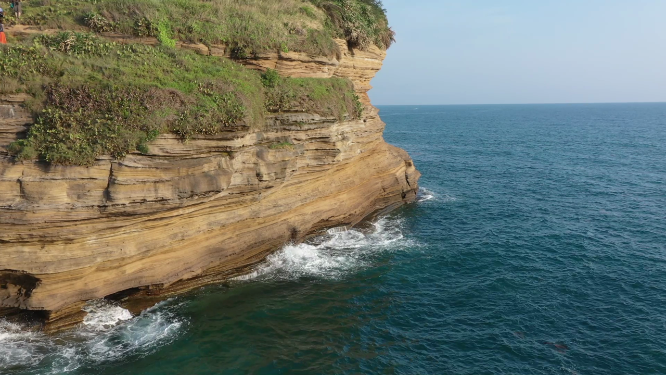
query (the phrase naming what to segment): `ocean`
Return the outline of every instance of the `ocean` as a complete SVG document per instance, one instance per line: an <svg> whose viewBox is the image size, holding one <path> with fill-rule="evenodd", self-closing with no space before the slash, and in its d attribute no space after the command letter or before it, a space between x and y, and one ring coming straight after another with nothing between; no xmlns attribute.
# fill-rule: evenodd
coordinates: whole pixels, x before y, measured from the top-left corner
<svg viewBox="0 0 666 375"><path fill-rule="evenodd" d="M307 243L285 246L249 275L165 301L135 317L120 307L101 301L90 303L88 319L78 330L55 336L24 332L8 322L0 321L0 374L576 374L666 374L666 104L584 104L571 105L380 106L387 141L409 151L422 175L419 200L359 229L332 231Z"/></svg>

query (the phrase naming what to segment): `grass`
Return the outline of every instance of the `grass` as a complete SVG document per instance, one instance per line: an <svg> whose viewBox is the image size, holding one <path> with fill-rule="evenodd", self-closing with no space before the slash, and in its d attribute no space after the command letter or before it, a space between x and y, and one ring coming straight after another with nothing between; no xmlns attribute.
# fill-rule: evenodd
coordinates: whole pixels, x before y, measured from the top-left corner
<svg viewBox="0 0 666 375"><path fill-rule="evenodd" d="M293 150L294 146L295 145L289 142L281 142L279 143L274 143L269 146L269 149L277 150L278 149L282 149Z"/></svg>
<svg viewBox="0 0 666 375"><path fill-rule="evenodd" d="M29 0L24 8L23 23L49 28L68 30L100 32L116 32L137 36L149 36L207 44L228 44L238 58L250 58L259 53L280 49L304 52L319 55L335 55L338 46L332 40L334 33L325 27L327 16L322 10L303 0L84 0Z"/></svg>
<svg viewBox="0 0 666 375"><path fill-rule="evenodd" d="M160 134L168 132L178 134L185 140L196 135L214 134L243 127L262 128L266 114L271 112L302 111L343 118L360 116L361 105L354 93L351 82L343 79L285 79L272 70L262 75L230 60L198 55L193 52L171 48L166 44L156 47L110 43L90 33L64 32L54 35L41 35L22 42L0 47L0 90L6 93L27 92L34 98L25 104L36 119L26 138L10 144L9 151L19 159L31 159L37 157L50 163L66 165L91 165L101 154L121 158L130 152L148 152L147 144Z"/></svg>
<svg viewBox="0 0 666 375"><path fill-rule="evenodd" d="M271 112L300 112L315 113L325 116L335 117L339 120L344 120L347 116L351 118L360 118L363 109L358 97L354 92L353 85L349 80L338 78L280 78L274 70L269 70L262 75L262 81L266 87L266 109Z"/></svg>
<svg viewBox="0 0 666 375"><path fill-rule="evenodd" d="M168 132L178 134L185 140L197 135L208 135L243 127L262 128L266 113L287 112L307 112L343 119L361 117L362 107L350 81L338 78L322 79L284 78L270 70L261 75L229 60L203 56L173 48L180 41L228 45L235 59L251 58L266 51L294 51L331 56L340 52L333 38L345 38L351 48L365 49L372 45L387 49L394 40L380 0L26 0L22 22L43 28L67 30L55 35L43 35L18 41L10 34L10 45L0 47L0 93L27 92L33 97L26 105L36 119L26 138L10 144L9 151L19 159L39 158L50 163L68 165L91 165L101 154L121 158L131 152L149 152L148 143L160 134ZM101 40L96 34L105 32L157 37L161 45L156 48L142 45L122 45ZM16 21L8 14L5 22L10 25Z"/></svg>
<svg viewBox="0 0 666 375"><path fill-rule="evenodd" d="M151 36L159 38L163 44L170 45L176 40L208 44L227 44L233 52L235 58L251 58L257 54L269 51L295 51L332 56L339 52L333 37L345 38L351 47L364 49L373 44L387 49L393 41L393 33L390 29L381 2L377 0L149 0L29 0L25 2L22 23L65 30L101 32L116 32L137 36ZM9 24L14 22L10 14L7 18Z"/></svg>

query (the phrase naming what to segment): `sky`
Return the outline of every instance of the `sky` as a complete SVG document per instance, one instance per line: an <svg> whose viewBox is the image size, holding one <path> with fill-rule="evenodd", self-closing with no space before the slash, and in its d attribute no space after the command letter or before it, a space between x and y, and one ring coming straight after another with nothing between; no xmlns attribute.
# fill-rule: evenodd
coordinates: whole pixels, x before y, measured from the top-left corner
<svg viewBox="0 0 666 375"><path fill-rule="evenodd" d="M382 69L372 82L374 89L369 93L375 105L570 103L648 102L666 102L666 0L382 0L398 42L390 48Z"/></svg>

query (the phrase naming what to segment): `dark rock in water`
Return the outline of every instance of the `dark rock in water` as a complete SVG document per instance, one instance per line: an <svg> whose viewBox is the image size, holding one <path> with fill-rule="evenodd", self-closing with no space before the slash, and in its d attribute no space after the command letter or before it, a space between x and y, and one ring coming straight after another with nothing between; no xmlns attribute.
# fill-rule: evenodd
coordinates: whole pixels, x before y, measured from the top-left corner
<svg viewBox="0 0 666 375"><path fill-rule="evenodd" d="M562 352L563 352L570 349L569 348L566 344L560 343L556 343L547 341L543 341L542 344L550 346L556 349L557 351Z"/></svg>

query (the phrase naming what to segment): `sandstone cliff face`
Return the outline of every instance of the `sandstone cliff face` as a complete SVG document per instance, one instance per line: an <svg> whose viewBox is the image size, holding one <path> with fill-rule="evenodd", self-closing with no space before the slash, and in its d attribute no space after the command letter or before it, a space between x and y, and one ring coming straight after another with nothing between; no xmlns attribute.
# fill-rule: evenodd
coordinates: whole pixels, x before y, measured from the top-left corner
<svg viewBox="0 0 666 375"><path fill-rule="evenodd" d="M406 152L385 143L382 137L384 125L367 97L370 81L381 66L385 53L376 48L366 52L348 50L341 40L342 55L336 58L312 57L296 53L279 53L244 62L257 68L275 68L284 76L309 77L350 77L366 106L362 120L342 121L305 113L288 113L270 117L263 131L243 129L208 137L200 137L184 143L173 135L163 135L151 143L149 155L132 154L121 160L100 158L92 167L52 166L38 162L14 162L5 147L24 133L32 120L21 106L26 96L4 96L0 101L0 307L50 311L52 321L66 311L79 313L80 302L138 288L166 295L221 280L248 267L289 241L297 241L326 228L354 224L369 214L414 200L419 175ZM225 53L222 45L217 53Z"/></svg>

